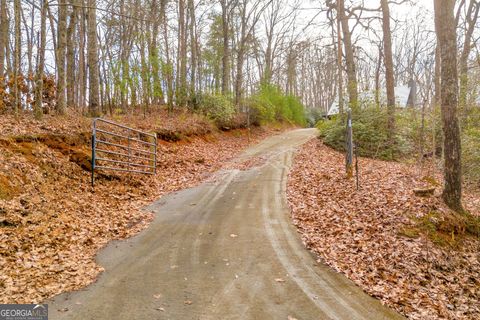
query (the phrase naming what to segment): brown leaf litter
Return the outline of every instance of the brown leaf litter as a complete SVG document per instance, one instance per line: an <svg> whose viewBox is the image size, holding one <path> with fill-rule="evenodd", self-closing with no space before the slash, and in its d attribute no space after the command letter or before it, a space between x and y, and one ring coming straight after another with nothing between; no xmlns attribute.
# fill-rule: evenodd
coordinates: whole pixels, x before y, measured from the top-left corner
<svg viewBox="0 0 480 320"><path fill-rule="evenodd" d="M97 177L94 191L90 185L90 174L73 155L88 154L88 139L79 145L70 140L89 133L91 121L81 116L46 117L41 122L25 116L18 119L8 116L0 118L0 270L0 303L37 303L62 292L82 288L95 280L102 268L95 263L95 256L98 250L114 239L124 239L144 229L153 218L153 214L140 210L143 206L164 194L193 186L207 178L249 145L279 130L261 129L252 131L252 140L247 139L247 130L235 130L224 133L208 129L205 133L205 125L193 123L190 117L181 114L175 117L160 114L146 119L142 117L127 117L117 120L148 131L157 130L170 133L183 138L178 142L159 141L157 175L153 177L130 174L119 174L107 172ZM41 137L63 137L55 142ZM171 122L183 128L178 134Z"/></svg>
<svg viewBox="0 0 480 320"><path fill-rule="evenodd" d="M360 158L360 189L356 191L355 180L345 178L344 155L325 146L317 139L313 139L302 147L295 157L293 167L289 177L287 194L294 222L302 236L305 245L319 255L319 259L338 271L343 273L369 294L411 319L480 319L480 238L468 235L463 231L454 229L445 234L431 226L442 226L451 214L439 197L441 186L437 188L435 195L430 197L419 197L414 194L413 189L428 187L433 178L424 176L424 172L413 165ZM479 190L466 189L464 204L473 215L480 215Z"/></svg>

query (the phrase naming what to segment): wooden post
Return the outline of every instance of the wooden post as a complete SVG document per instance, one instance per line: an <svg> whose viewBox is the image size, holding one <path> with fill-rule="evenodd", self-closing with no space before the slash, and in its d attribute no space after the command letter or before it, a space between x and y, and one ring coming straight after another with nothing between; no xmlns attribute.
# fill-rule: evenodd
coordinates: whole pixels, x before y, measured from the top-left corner
<svg viewBox="0 0 480 320"><path fill-rule="evenodd" d="M93 122L92 139L91 137L92 149L91 169L91 181L92 189L94 186L94 174L95 168L96 148L96 119L94 119Z"/></svg>
<svg viewBox="0 0 480 320"><path fill-rule="evenodd" d="M348 109L347 114L346 136L346 170L347 178L351 178L353 175L353 144L352 123L352 118L351 109Z"/></svg>
<svg viewBox="0 0 480 320"><path fill-rule="evenodd" d="M359 175L358 158L358 145L355 144L354 146L355 164L356 183L356 189L359 190Z"/></svg>
<svg viewBox="0 0 480 320"><path fill-rule="evenodd" d="M153 168L153 172L154 176L156 174L157 156L157 133L154 133L154 137L152 137L153 143L155 144L151 147L151 151L154 153L153 158L151 163Z"/></svg>
<svg viewBox="0 0 480 320"><path fill-rule="evenodd" d="M247 109L247 129L248 139L248 143L250 143L251 134L250 121L250 106L248 106Z"/></svg>

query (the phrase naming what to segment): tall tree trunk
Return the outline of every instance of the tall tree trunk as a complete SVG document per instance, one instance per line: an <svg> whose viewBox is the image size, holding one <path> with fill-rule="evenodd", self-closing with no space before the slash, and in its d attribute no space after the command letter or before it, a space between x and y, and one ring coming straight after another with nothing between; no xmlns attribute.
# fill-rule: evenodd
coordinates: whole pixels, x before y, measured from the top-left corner
<svg viewBox="0 0 480 320"><path fill-rule="evenodd" d="M267 84L271 82L272 74L272 63L273 65L272 58L272 42L273 30L271 33L267 34L267 46L265 52L265 65L264 72L262 77L263 82Z"/></svg>
<svg viewBox="0 0 480 320"><path fill-rule="evenodd" d="M75 43L74 39L76 31L77 17L78 13L78 9L76 5L76 0L69 0L73 7L70 17L67 34L67 41L66 45L67 47L66 51L67 67L66 74L67 80L66 82L67 106L71 108L75 107L75 66L76 68L75 59Z"/></svg>
<svg viewBox="0 0 480 320"><path fill-rule="evenodd" d="M229 58L229 32L228 9L228 0L221 0L222 18L222 34L223 42L222 65L222 94L226 94L229 90L229 69L230 65Z"/></svg>
<svg viewBox="0 0 480 320"><path fill-rule="evenodd" d="M341 19L339 13L341 9L340 6L340 1L337 1L337 20L336 18L337 24L337 61L338 75L337 73L338 81L338 98L339 114L343 114L344 110L343 85L343 55L342 50Z"/></svg>
<svg viewBox="0 0 480 320"><path fill-rule="evenodd" d="M143 105L144 117L149 110L150 101L149 88L149 78L148 65L146 55L146 42L148 41L147 36L141 36L139 47L140 48L141 70L142 92ZM148 32L143 32L144 35Z"/></svg>
<svg viewBox="0 0 480 320"><path fill-rule="evenodd" d="M435 71L434 80L434 98L435 106L440 106L441 104L441 66L440 47L438 43L437 44L435 50L435 68L434 73Z"/></svg>
<svg viewBox="0 0 480 320"><path fill-rule="evenodd" d="M159 24L162 16L158 17L158 13L157 4L156 0L153 0L151 10L152 10L151 14L153 22L151 38L148 49L149 51L153 85L152 84L153 94L153 99L152 103L155 105L164 104L164 97L159 75L160 71L160 60L158 52L157 43L157 37L159 30Z"/></svg>
<svg viewBox="0 0 480 320"><path fill-rule="evenodd" d="M89 110L90 116L94 117L99 115L99 80L98 57L97 39L96 20L96 0L89 0L88 3L89 6L88 11L87 27L88 39L88 56L89 78Z"/></svg>
<svg viewBox="0 0 480 320"><path fill-rule="evenodd" d="M460 78L459 101L459 106L461 115L465 120L468 114L467 105L468 77L468 60L471 50L471 40L478 18L480 7L480 2L475 1L471 0L465 17L467 23L463 47L460 57L459 65L460 71Z"/></svg>
<svg viewBox="0 0 480 320"><path fill-rule="evenodd" d="M66 60L67 28L66 22L67 22L67 0L58 0L58 26L57 30L58 38L58 43L57 58L58 62L57 69L57 99L56 110L58 114L63 114L65 111L66 104L65 83L66 79L65 64Z"/></svg>
<svg viewBox="0 0 480 320"><path fill-rule="evenodd" d="M190 25L189 23L190 31L190 39L191 61L191 69L190 74L191 72L190 93L190 101L194 101L196 94L195 90L196 88L196 84L197 62L197 48L196 25L195 6L193 0L188 0L188 7L190 18Z"/></svg>
<svg viewBox="0 0 480 320"><path fill-rule="evenodd" d="M45 56L46 34L46 23L47 5L47 0L42 0L41 11L41 21L39 46L37 50L37 71L36 76L35 95L34 114L37 119L41 118L43 113L42 106L43 108L43 80L44 76Z"/></svg>
<svg viewBox="0 0 480 320"><path fill-rule="evenodd" d="M286 60L287 67L287 71L286 90L285 90L288 95L294 95L295 93L296 81L296 63L297 55L296 48L292 45L294 44L290 44L288 53L287 54L287 62Z"/></svg>
<svg viewBox="0 0 480 320"><path fill-rule="evenodd" d="M239 42L237 45L237 56L236 67L235 90L235 104L237 108L239 108L241 100L243 96L243 72L245 52L246 44L245 45L247 34L247 0L241 6L241 15L240 38Z"/></svg>
<svg viewBox="0 0 480 320"><path fill-rule="evenodd" d="M179 0L178 3L179 16L178 27L178 53L179 57L178 61L177 80L177 87L176 91L177 99L177 105L183 108L186 104L187 85L186 81L187 67L187 44L186 25L185 4L185 0Z"/></svg>
<svg viewBox="0 0 480 320"><path fill-rule="evenodd" d="M121 73L121 77L119 78L121 107L124 112L128 111L127 110L128 104L128 94L129 72L129 65L127 47L127 23L125 22L120 25L120 55ZM119 5L120 9L120 14L125 16L125 1L121 0Z"/></svg>
<svg viewBox="0 0 480 320"><path fill-rule="evenodd" d="M394 135L395 125L395 102L394 79L394 72L392 52L392 45L390 23L390 14L389 9L388 0L381 0L381 5L383 17L382 22L383 33L384 39L384 54L385 70L386 82L387 104L387 108L388 120L387 124L388 128L387 134L389 143L392 144Z"/></svg>
<svg viewBox="0 0 480 320"><path fill-rule="evenodd" d="M463 208L461 202L462 191L461 162L461 145L457 114L458 92L457 55L456 30L454 12L455 0L435 0L434 4L436 33L441 55L441 102L442 118L444 137L444 159L445 157L444 172L445 184L442 196L446 204L452 209L458 212L462 212Z"/></svg>
<svg viewBox="0 0 480 320"><path fill-rule="evenodd" d="M346 66L347 70L347 76L348 80L347 89L349 96L349 104L352 109L356 109L358 106L358 91L356 73L356 67L355 65L353 48L351 38L351 31L349 30L348 21L349 20L345 13L345 9L344 0L338 0L338 6L339 12L338 12L342 25L343 37L345 49Z"/></svg>
<svg viewBox="0 0 480 320"><path fill-rule="evenodd" d="M236 69L235 90L235 105L238 109L242 100L243 94L243 72L244 62L245 52L244 45L240 45L240 48L238 49L236 65Z"/></svg>
<svg viewBox="0 0 480 320"><path fill-rule="evenodd" d="M14 105L14 113L17 114L21 108L21 100L19 84L19 78L21 74L20 66L21 52L21 0L14 0L14 12L15 34L15 41L14 64L14 96L15 100Z"/></svg>
<svg viewBox="0 0 480 320"><path fill-rule="evenodd" d="M80 12L79 27L79 47L78 54L79 58L78 69L78 89L76 94L77 102L77 106L83 111L85 107L86 93L86 60L85 56L86 36L86 22L85 24L86 16L86 9L82 7ZM84 4L84 0L77 0L83 7Z"/></svg>
<svg viewBox="0 0 480 320"><path fill-rule="evenodd" d="M24 23L24 28L26 33L27 43L27 53L28 69L26 81L29 83L29 91L27 95L27 100L31 100L28 97L31 94L29 93L34 91L35 84L34 83L35 79L30 80L34 73L33 68L34 70L33 61L33 45L35 36L35 32L33 29L34 23L34 19L36 14L34 6L31 10L30 18L31 18L30 28L27 22L24 12L22 10L22 19Z"/></svg>
<svg viewBox="0 0 480 320"><path fill-rule="evenodd" d="M383 56L383 50L381 45L379 43L378 48L378 58L375 73L375 103L377 108L379 109L381 104L380 99L381 88L380 83L380 78L381 68Z"/></svg>
<svg viewBox="0 0 480 320"><path fill-rule="evenodd" d="M5 60L7 44L9 22L7 16L7 7L6 0L0 0L0 78L3 78L5 74Z"/></svg>
<svg viewBox="0 0 480 320"><path fill-rule="evenodd" d="M173 89L173 68L170 56L170 52L168 38L168 25L167 16L165 12L166 8L167 0L161 0L160 10L162 25L163 23L163 33L165 52L166 63L163 67L164 78L166 79L167 89L167 100L168 110L171 112L173 109L173 98L174 94Z"/></svg>
<svg viewBox="0 0 480 320"><path fill-rule="evenodd" d="M100 51L101 55L99 69L100 67L99 74L99 78L101 79L102 87L102 95L104 95L102 102L103 112L106 113L112 114L112 107L111 102L109 74L108 74L106 66L107 62L109 59L105 46L100 46Z"/></svg>
<svg viewBox="0 0 480 320"><path fill-rule="evenodd" d="M50 6L47 6L47 13L49 21L51 34L51 37L53 45L53 50L55 58L55 63L57 66L58 62L58 57L57 52L58 48L57 43L57 35L55 27L56 23L55 19L51 11Z"/></svg>

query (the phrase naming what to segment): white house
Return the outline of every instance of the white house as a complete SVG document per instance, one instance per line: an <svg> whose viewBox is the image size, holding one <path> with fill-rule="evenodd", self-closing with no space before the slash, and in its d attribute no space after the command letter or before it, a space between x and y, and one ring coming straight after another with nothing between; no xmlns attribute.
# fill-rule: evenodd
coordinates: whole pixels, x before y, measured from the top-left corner
<svg viewBox="0 0 480 320"><path fill-rule="evenodd" d="M415 96L416 86L414 85L410 87L408 86L399 86L395 87L395 93L396 103L397 107L405 108L409 99L410 94L412 93L413 97ZM374 103L375 99L375 95L374 92L366 91L368 92L363 92L359 93L359 100L364 103L369 102ZM338 95L335 100L331 105L327 113L328 116L334 115L339 113ZM382 89L380 93L380 100L381 104L386 105L386 90ZM348 101L345 101L344 105L348 105Z"/></svg>

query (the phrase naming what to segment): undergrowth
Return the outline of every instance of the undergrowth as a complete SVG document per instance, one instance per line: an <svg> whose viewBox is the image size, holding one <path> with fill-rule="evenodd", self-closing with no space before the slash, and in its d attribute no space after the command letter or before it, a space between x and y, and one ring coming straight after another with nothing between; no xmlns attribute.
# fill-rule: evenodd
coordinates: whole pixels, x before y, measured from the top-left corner
<svg viewBox="0 0 480 320"><path fill-rule="evenodd" d="M466 237L473 237L480 238L480 217L478 217L468 213L460 214L449 213L447 214L436 211L432 211L425 215L420 217L411 217L413 224L402 228L399 232L400 235L410 238L417 238L421 235L425 235L427 237L435 244L442 246L458 247Z"/></svg>
<svg viewBox="0 0 480 320"><path fill-rule="evenodd" d="M247 101L247 103L254 113L253 121L259 124L268 123L279 121L284 121L301 126L306 126L307 122L304 107L298 98L294 96L285 94L276 86L269 84L262 84L258 92L252 96Z"/></svg>
<svg viewBox="0 0 480 320"><path fill-rule="evenodd" d="M386 160L392 160L406 152L409 147L406 142L398 135L393 136L393 141L389 141L387 133L387 116L386 109L378 109L374 107L368 107L361 110L352 112L352 124L354 136L354 142L357 147L359 155ZM320 132L320 136L323 140L325 144L337 150L344 151L345 147L346 119L346 115L337 115L330 119L322 120L317 123L317 127Z"/></svg>
<svg viewBox="0 0 480 320"><path fill-rule="evenodd" d="M415 108L397 109L396 114L394 135L391 142L388 138L387 115L386 108L379 108L370 105L366 105L352 113L352 121L354 141L360 156L389 160L416 159L435 156L438 160L442 157L443 138L441 117L439 108L425 111L425 115L422 120L421 110ZM471 110L468 118L460 122L462 145L462 163L465 182L480 186L480 128L478 124L480 120L480 107ZM326 145L340 151L345 151L346 115L334 115L331 119L323 119L317 122L316 126L319 130L320 136Z"/></svg>

